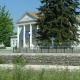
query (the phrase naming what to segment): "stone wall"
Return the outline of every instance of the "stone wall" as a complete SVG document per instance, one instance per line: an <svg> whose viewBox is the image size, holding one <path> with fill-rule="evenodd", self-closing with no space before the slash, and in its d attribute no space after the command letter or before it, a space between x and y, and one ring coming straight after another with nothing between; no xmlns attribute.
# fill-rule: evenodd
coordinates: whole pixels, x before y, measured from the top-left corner
<svg viewBox="0 0 80 80"><path fill-rule="evenodd" d="M19 59L20 56L24 57L24 58L28 63L26 64L37 65L67 65L76 66L80 66L80 54L76 53L78 54L74 53L76 54L72 54L68 53L69 54L65 53L67 54L61 53L37 53L39 54L35 53L26 53L28 54L20 53L12 53L14 54L10 53L12 54L0 54L0 61L1 63L1 59L5 64L12 63L12 58L13 60L14 56L17 56Z"/></svg>

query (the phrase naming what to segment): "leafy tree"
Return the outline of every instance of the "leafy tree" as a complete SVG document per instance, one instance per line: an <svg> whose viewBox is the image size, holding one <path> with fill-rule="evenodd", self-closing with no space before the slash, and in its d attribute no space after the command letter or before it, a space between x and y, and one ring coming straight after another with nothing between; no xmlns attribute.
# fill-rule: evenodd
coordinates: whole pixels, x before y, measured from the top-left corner
<svg viewBox="0 0 80 80"><path fill-rule="evenodd" d="M39 9L38 7L39 13L37 14L39 18L38 17L37 24L38 26L39 24L38 34L40 35L37 37L41 42L42 40L45 44L49 42L50 42L50 38L53 37L55 38L55 42L59 42L59 43L63 42L67 42L72 41L72 42L76 41L74 42L79 42L78 38L79 36L78 29L78 25L80 25L80 23L78 19L75 17L78 17L80 15L80 11L79 11L80 9L79 4L80 6L79 0L41 0L42 5L40 7Z"/></svg>
<svg viewBox="0 0 80 80"><path fill-rule="evenodd" d="M12 20L14 19L10 18L10 16L9 11L7 11L5 10L5 6L1 7L0 5L0 43L2 43L6 46L10 46L10 37L13 33L14 25L13 27L13 23Z"/></svg>

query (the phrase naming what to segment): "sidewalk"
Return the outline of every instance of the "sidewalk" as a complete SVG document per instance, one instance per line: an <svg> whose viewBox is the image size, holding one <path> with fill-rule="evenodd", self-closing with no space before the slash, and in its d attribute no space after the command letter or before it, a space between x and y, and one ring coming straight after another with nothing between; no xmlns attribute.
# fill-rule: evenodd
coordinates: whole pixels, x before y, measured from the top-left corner
<svg viewBox="0 0 80 80"><path fill-rule="evenodd" d="M55 65L25 65L24 67L27 69L31 68L37 70L45 68L46 69L66 69L73 70L80 69L80 66L67 66ZM12 64L0 64L0 68L5 69L13 69L14 67L14 65Z"/></svg>

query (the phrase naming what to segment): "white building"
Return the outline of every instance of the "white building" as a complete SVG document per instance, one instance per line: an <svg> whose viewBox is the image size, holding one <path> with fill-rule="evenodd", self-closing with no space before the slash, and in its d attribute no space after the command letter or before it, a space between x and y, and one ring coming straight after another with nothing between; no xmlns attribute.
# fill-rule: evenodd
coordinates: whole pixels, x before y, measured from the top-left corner
<svg viewBox="0 0 80 80"><path fill-rule="evenodd" d="M15 36L11 36L11 42L10 40L11 44L11 48L18 46L17 45L17 35L13 35Z"/></svg>
<svg viewBox="0 0 80 80"><path fill-rule="evenodd" d="M37 17L38 18L36 13L34 12L26 12L26 13L22 15L20 19L18 19L16 25L17 23L18 28L17 35L17 47L34 47L34 46L36 43L36 38L35 40L37 28L38 27L34 24L36 24Z"/></svg>
<svg viewBox="0 0 80 80"><path fill-rule="evenodd" d="M37 18L37 13L33 12L27 12L21 16L17 21L16 23L18 28L17 29L17 36L12 36L11 39L11 47L15 47L17 45L17 47L30 47L30 48L34 47L34 45L38 44L36 42L36 38L35 38L37 35L36 30L37 32L38 26L34 24L36 24L36 21L38 17ZM78 20L80 20L80 17L78 17ZM79 46L80 48L80 45L78 45ZM17 44L16 43L17 40Z"/></svg>

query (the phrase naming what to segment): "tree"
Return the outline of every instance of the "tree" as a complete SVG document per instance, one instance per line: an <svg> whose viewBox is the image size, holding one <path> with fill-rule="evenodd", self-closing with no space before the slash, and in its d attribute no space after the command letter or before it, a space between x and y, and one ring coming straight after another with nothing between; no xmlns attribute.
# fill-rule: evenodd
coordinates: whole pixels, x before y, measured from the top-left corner
<svg viewBox="0 0 80 80"><path fill-rule="evenodd" d="M70 42L68 41L75 42L73 41L78 42L79 42L78 38L79 36L78 29L78 25L80 25L80 23L78 19L76 17L80 15L80 11L79 11L80 9L79 4L80 6L79 0L41 0L42 6L41 4L40 8L38 8L39 11L37 15L39 16L37 17L39 17L37 21L37 25L39 25L38 34L40 35L37 37L41 42L42 40L45 44L50 42L50 38L53 37L55 38L55 42L60 42L58 43L66 42Z"/></svg>
<svg viewBox="0 0 80 80"><path fill-rule="evenodd" d="M9 11L7 11L5 10L5 6L1 7L0 5L0 43L2 43L6 46L10 46L10 37L13 33L14 26L13 25L13 21L12 23L13 19L11 18L10 17Z"/></svg>

